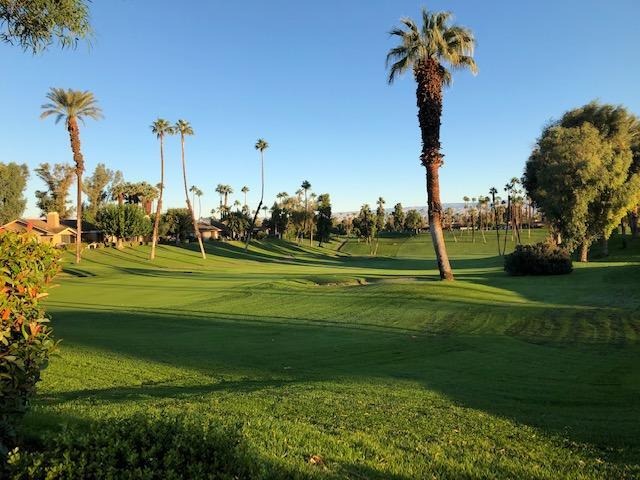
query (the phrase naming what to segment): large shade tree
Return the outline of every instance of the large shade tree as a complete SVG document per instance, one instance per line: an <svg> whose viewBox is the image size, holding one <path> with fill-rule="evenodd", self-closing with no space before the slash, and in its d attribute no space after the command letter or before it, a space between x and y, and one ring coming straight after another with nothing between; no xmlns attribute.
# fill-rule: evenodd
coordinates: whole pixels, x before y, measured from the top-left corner
<svg viewBox="0 0 640 480"><path fill-rule="evenodd" d="M18 46L24 50L39 53L54 43L58 43L63 48L75 47L80 39L86 38L93 33L89 22L88 0L0 0L0 41L6 43Z"/></svg>
<svg viewBox="0 0 640 480"><path fill-rule="evenodd" d="M103 117L102 112L92 92L58 88L52 88L47 95L48 103L42 105L43 111L41 115L43 119L53 115L57 124L63 119L69 135L75 168L77 183L76 228L77 232L76 249L76 263L80 262L81 256L82 222L82 175L84 171L84 159L81 149L80 139L79 120L83 122L86 118L99 119Z"/></svg>
<svg viewBox="0 0 640 480"><path fill-rule="evenodd" d="M621 105L602 104L596 101L592 101L585 106L566 112L558 123L564 127L573 127L588 123L596 127L604 138L611 143L618 156L624 150L631 149L632 160L628 168L627 181L619 184L617 188L610 186L602 192L601 205L614 205L623 202L628 210L628 217L633 236L637 236L638 205L635 197L634 184L637 174L640 170L640 119ZM608 235L605 228L603 232L603 244L606 255Z"/></svg>
<svg viewBox="0 0 640 480"><path fill-rule="evenodd" d="M593 241L603 236L608 236L626 212L629 204L636 202L640 184L640 177L636 174L629 176L629 169L632 162L631 149L611 141L590 123L586 122L578 126L567 128L556 123L545 128L525 166L524 184L531 199L541 209L562 242L571 250L580 248L580 261L587 261L589 248Z"/></svg>
<svg viewBox="0 0 640 480"><path fill-rule="evenodd" d="M477 68L473 55L475 40L473 34L466 28L450 24L451 16L450 12L430 12L423 8L422 15L422 26L420 27L410 18L401 19L402 27L395 28L389 33L399 39L399 45L388 51L387 64L390 70L388 80L390 84L400 75L412 69L417 86L417 96L418 116L422 139L421 163L426 168L429 226L442 280L453 280L453 274L448 257L441 224L442 206L440 198L439 169L443 163L443 156L440 151L440 134L443 88L450 85L452 81L451 69L469 68L475 75Z"/></svg>
<svg viewBox="0 0 640 480"><path fill-rule="evenodd" d="M159 118L150 126L153 135L154 133L159 141L160 153L160 181L158 185L158 198L156 208L156 213L153 226L152 237L152 243L150 255L150 260L154 260L156 255L156 248L158 241L158 235L161 216L164 186L164 140L167 135L172 135L174 132L173 128L167 120ZM118 192L119 203L121 203L121 192Z"/></svg>
<svg viewBox="0 0 640 480"><path fill-rule="evenodd" d="M34 169L37 176L43 181L47 188L46 190L36 190L35 194L36 198L36 206L41 210L41 214L44 216L51 212L57 212L61 218L68 218L73 212L73 208L69 207L68 197L69 191L72 185L75 172L73 167L69 164L55 164L43 163Z"/></svg>
<svg viewBox="0 0 640 480"><path fill-rule="evenodd" d="M95 222L97 212L105 203L108 198L108 194L107 189L113 178L114 173L102 163L98 163L92 175L86 178L83 186L84 192L88 200L85 216L89 222Z"/></svg>
<svg viewBox="0 0 640 480"><path fill-rule="evenodd" d="M24 196L24 192L29 175L29 171L26 164L7 163L9 164L0 163L0 226L21 217L26 207L26 199Z"/></svg>
<svg viewBox="0 0 640 480"><path fill-rule="evenodd" d="M198 227L193 207L190 200L187 179L185 155L185 137L194 135L194 132L191 126L187 121L181 119L176 122L174 128L175 132L180 135L183 178L184 192L188 210L191 216L195 235L198 242L202 258L206 260L206 254L204 248L200 231Z"/></svg>

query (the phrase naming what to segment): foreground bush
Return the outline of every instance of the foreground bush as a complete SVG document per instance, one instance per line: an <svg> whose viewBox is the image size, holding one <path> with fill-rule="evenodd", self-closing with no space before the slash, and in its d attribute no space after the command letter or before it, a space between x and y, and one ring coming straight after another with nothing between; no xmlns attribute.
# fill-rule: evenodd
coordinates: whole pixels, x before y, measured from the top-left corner
<svg viewBox="0 0 640 480"><path fill-rule="evenodd" d="M568 251L550 242L545 242L532 245L520 245L516 246L515 251L505 257L505 263L504 268L507 273L511 275L555 275L571 273L573 268L571 258Z"/></svg>
<svg viewBox="0 0 640 480"><path fill-rule="evenodd" d="M41 244L31 235L19 235L12 232L0 232L0 454L6 451L6 447L14 439L16 425L25 412L32 397L42 369L46 367L49 356L57 345L51 338L51 330L40 301L46 295L46 288L59 269L58 260L60 253L48 245Z"/></svg>
<svg viewBox="0 0 640 480"><path fill-rule="evenodd" d="M181 419L164 419L136 416L123 420L64 430L31 451L16 449L10 453L4 474L0 469L0 477L14 480L63 479L163 479L222 479L257 478L262 476L255 457L251 455L237 432L221 429L205 428L188 423Z"/></svg>

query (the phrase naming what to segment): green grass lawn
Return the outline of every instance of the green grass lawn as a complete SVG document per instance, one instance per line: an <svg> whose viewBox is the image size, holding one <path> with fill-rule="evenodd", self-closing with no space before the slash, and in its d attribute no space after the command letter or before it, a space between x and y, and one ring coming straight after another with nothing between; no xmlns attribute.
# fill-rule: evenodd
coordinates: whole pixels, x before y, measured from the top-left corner
<svg viewBox="0 0 640 480"><path fill-rule="evenodd" d="M44 373L36 403L26 419L26 435L48 437L63 424L105 422L134 415L183 415L200 423L234 427L269 477L416 479L420 478L640 478L640 240L623 249L619 238L611 241L611 257L577 267L571 275L558 277L506 277L492 232L486 242L447 238L457 282L439 283L429 235L381 237L376 258L366 256L370 247L352 240L322 249L279 241L257 242L246 255L239 244L210 243L206 262L193 249L161 246L156 263L147 262L148 248L89 251L78 267L69 262L47 302L57 337L62 339L61 354ZM310 465L309 456L320 455L323 465ZM544 232L534 231L531 240L539 240Z"/></svg>

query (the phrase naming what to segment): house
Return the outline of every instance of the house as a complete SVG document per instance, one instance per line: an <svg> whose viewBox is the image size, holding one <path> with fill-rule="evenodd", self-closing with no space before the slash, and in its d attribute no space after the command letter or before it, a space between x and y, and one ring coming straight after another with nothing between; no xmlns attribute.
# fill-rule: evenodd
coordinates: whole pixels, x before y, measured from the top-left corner
<svg viewBox="0 0 640 480"><path fill-rule="evenodd" d="M39 243L47 243L56 246L76 243L77 231L65 223L62 223L57 212L49 212L45 220L39 219L18 219L1 226L0 229L20 233L24 233L30 230L38 239Z"/></svg>
<svg viewBox="0 0 640 480"><path fill-rule="evenodd" d="M30 229L32 233L36 235L40 243L48 243L57 246L61 245L74 244L77 238L76 219L68 219L60 220L58 212L51 212L47 214L46 219L18 219L1 226L0 229L22 233L26 232ZM89 244L103 241L103 234L98 230L96 226L86 221L82 221L82 241Z"/></svg>
<svg viewBox="0 0 640 480"><path fill-rule="evenodd" d="M213 221L211 224L203 222L198 222L198 229L200 233L203 240L218 240L223 232L222 228L213 224Z"/></svg>

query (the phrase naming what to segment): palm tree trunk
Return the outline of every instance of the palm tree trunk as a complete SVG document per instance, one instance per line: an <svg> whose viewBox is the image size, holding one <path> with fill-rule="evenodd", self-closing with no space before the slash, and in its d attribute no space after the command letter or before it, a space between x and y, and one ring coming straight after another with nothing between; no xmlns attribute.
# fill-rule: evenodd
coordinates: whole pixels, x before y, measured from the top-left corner
<svg viewBox="0 0 640 480"><path fill-rule="evenodd" d="M454 280L446 249L446 246L442 229L441 218L441 207L439 185L439 171L440 165L436 164L430 164L427 168L426 180L427 182L429 227L435 252L437 259L441 280Z"/></svg>
<svg viewBox="0 0 640 480"><path fill-rule="evenodd" d="M154 260L156 255L156 248L158 241L158 236L159 224L162 208L163 191L164 183L164 160L163 145L164 135L160 133L159 141L160 139L160 147L161 169L161 177L160 181L159 192L152 236L152 243L150 255L150 260Z"/></svg>
<svg viewBox="0 0 640 480"><path fill-rule="evenodd" d="M195 235L198 242L202 258L206 260L206 255L203 244L200 231L199 231L192 204L189 198L188 192L186 170L186 166L184 150L184 133L181 137L181 152L182 164L184 187L186 201L188 210L190 214L192 221Z"/></svg>
<svg viewBox="0 0 640 480"><path fill-rule="evenodd" d="M76 263L80 263L81 257L82 229L82 174L84 170L84 161L81 149L77 119L74 117L69 117L67 124L67 128L69 133L72 151L75 164L75 168L77 179L77 192L76 223L76 230L77 234L76 239Z"/></svg>
<svg viewBox="0 0 640 480"><path fill-rule="evenodd" d="M245 253L248 249L252 234L256 221L258 215L263 203L264 191L264 152L262 151L260 152L261 158L261 194L260 201L256 209L248 232L246 236Z"/></svg>
<svg viewBox="0 0 640 480"><path fill-rule="evenodd" d="M416 63L415 74L417 85L417 96L418 116L423 144L421 158L422 163L426 168L426 175L429 227L437 260L441 280L450 280L454 279L447 253L441 222L442 207L440 198L439 175L439 169L442 164L442 156L440 152L440 122L442 110L443 67L433 60Z"/></svg>

